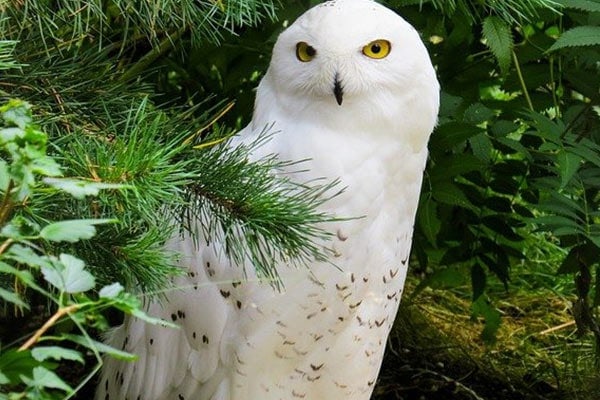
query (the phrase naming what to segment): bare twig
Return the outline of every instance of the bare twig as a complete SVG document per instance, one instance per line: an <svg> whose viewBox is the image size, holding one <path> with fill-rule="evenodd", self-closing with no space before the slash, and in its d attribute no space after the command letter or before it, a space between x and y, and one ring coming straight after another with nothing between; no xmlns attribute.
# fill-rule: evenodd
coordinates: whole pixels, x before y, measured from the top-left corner
<svg viewBox="0 0 600 400"><path fill-rule="evenodd" d="M66 315L70 314L75 311L83 305L81 304L73 304L67 307L59 308L46 322L42 327L37 330L33 336L18 349L19 351L23 351L28 349L37 342L44 333L61 318Z"/></svg>

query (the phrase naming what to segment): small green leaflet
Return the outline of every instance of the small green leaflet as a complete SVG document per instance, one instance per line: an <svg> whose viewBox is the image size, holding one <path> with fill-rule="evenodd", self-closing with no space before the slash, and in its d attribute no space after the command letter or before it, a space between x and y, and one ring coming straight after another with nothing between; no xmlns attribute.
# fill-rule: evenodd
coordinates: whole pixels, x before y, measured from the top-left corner
<svg viewBox="0 0 600 400"><path fill-rule="evenodd" d="M548 51L553 51L569 47L575 47L600 45L600 26L578 26L563 33L558 39L550 48Z"/></svg>
<svg viewBox="0 0 600 400"><path fill-rule="evenodd" d="M42 267L42 274L47 281L58 289L67 293L73 293L84 292L93 288L95 281L94 277L88 272L84 270L85 265L83 261L77 258L67 254L60 254L60 263L56 263L51 267Z"/></svg>
<svg viewBox="0 0 600 400"><path fill-rule="evenodd" d="M48 359L59 360L70 360L79 362L84 365L84 361L81 355L78 351L57 346L39 346L32 349L31 353L34 359L38 361L42 362Z"/></svg>
<svg viewBox="0 0 600 400"><path fill-rule="evenodd" d="M560 151L558 154L558 167L560 172L561 182L561 189L566 187L580 167L583 158L578 155L572 153L565 150Z"/></svg>
<svg viewBox="0 0 600 400"><path fill-rule="evenodd" d="M513 37L509 25L502 19L496 16L489 16L484 19L482 27L483 34L486 44L496 58L500 67L503 72L506 72L510 66L513 47Z"/></svg>
<svg viewBox="0 0 600 400"><path fill-rule="evenodd" d="M5 301L8 302L12 303L20 307L24 308L29 309L29 307L15 292L11 291L5 289L0 287L0 298Z"/></svg>
<svg viewBox="0 0 600 400"><path fill-rule="evenodd" d="M578 9L579 10L591 12L600 12L600 2L592 0L557 0L557 2L566 8Z"/></svg>
<svg viewBox="0 0 600 400"><path fill-rule="evenodd" d="M40 237L44 239L56 242L66 241L67 242L73 243L83 239L89 239L96 234L96 229L94 225L117 222L113 219L81 219L77 220L68 220L52 223L43 228L40 232Z"/></svg>
<svg viewBox="0 0 600 400"><path fill-rule="evenodd" d="M99 292L99 297L102 298L112 299L116 298L119 294L123 292L124 288L120 283L117 282L110 285L106 286L104 286Z"/></svg>
<svg viewBox="0 0 600 400"><path fill-rule="evenodd" d="M132 187L126 185L109 183L95 182L66 178L46 178L42 181L47 184L70 194L77 199L82 199L86 196L94 196L98 195L99 191L103 189L126 189Z"/></svg>
<svg viewBox="0 0 600 400"><path fill-rule="evenodd" d="M22 376L23 381L28 385L33 387L44 388L59 389L69 393L73 393L73 389L66 383L57 375L53 372L42 366L38 366L33 369L33 380L25 376Z"/></svg>

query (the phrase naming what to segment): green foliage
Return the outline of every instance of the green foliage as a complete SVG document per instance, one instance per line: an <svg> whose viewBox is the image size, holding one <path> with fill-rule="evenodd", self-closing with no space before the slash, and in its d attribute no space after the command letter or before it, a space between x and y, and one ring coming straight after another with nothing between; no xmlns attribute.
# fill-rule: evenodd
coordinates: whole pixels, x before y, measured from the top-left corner
<svg viewBox="0 0 600 400"><path fill-rule="evenodd" d="M150 322L168 324L145 316L141 309L141 303L131 295L124 292L121 285L115 284L101 288L98 298L90 293L96 285L96 280L82 260L65 252L56 257L44 249L47 242L68 242L73 243L93 238L96 225L114 222L109 220L74 220L51 222L42 227L24 215L21 210L40 200L39 193L62 190L47 186L39 178L46 176L59 176L62 169L53 157L47 155L47 136L32 123L29 104L13 100L0 107L0 114L3 125L0 129L1 197L0 214L0 297L6 322L11 306L17 314L31 309L31 302L25 293L33 291L46 300L53 313L26 342L19 345L21 338L3 344L0 353L0 398L59 399L73 395L78 389L65 382L55 371L60 364L67 362L84 363L83 351L89 351L95 355L96 365L90 374L81 378L80 386L90 379L101 364L100 351L128 358L132 356L93 341L88 332L91 328L107 328L100 310L110 306L145 319ZM65 332L57 327L65 324L65 320L70 320L76 328L77 334ZM77 183L84 192L87 182L70 179L71 184ZM39 343L53 343L44 346Z"/></svg>
<svg viewBox="0 0 600 400"><path fill-rule="evenodd" d="M482 335L483 339L492 341L500 319L486 290L492 275L509 287L511 265L526 256L527 243L550 240L565 249L567 255L561 266L547 266L554 272L573 275L578 300L573 310L581 332L591 329L600 341L597 318L599 289L596 273L600 260L598 179L600 162L599 128L600 80L598 66L600 51L596 45L599 37L596 14L597 2L562 1L563 15L539 6L532 19L505 18L502 10L485 11L492 3L468 6L480 8L466 16L458 1L445 21L408 6L400 10L428 36L437 38L431 48L441 81L442 101L439 125L430 142L430 164L426 172L423 195L418 215L414 252L427 276L420 287L451 288L459 286L463 280L455 275L470 277L473 293L473 315L483 316L487 323ZM453 5L432 4L448 11ZM471 16L491 14L479 21ZM507 24L511 19L520 23L516 26ZM482 23L481 31L476 28L475 23Z"/></svg>

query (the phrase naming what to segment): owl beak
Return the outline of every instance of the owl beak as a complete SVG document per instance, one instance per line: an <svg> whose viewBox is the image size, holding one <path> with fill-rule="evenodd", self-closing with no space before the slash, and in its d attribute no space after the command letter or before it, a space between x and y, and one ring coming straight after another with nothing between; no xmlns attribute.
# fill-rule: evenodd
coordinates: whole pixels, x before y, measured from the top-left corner
<svg viewBox="0 0 600 400"><path fill-rule="evenodd" d="M342 105L343 97L343 88L340 81L337 72L334 79L334 83L333 92L337 102L340 106Z"/></svg>

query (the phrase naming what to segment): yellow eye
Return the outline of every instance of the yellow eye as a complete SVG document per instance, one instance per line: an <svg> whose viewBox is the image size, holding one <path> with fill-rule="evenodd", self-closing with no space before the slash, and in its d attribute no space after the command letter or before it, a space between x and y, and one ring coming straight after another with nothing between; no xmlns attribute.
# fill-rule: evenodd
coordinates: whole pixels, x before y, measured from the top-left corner
<svg viewBox="0 0 600 400"><path fill-rule="evenodd" d="M391 49L391 43L386 40L380 39L371 42L363 47L362 51L365 56L375 59L381 59L386 57L390 53Z"/></svg>
<svg viewBox="0 0 600 400"><path fill-rule="evenodd" d="M299 42L296 46L296 55L298 59L299 60L303 62L308 62L312 60L316 55L316 49L315 49L307 43L305 42Z"/></svg>

